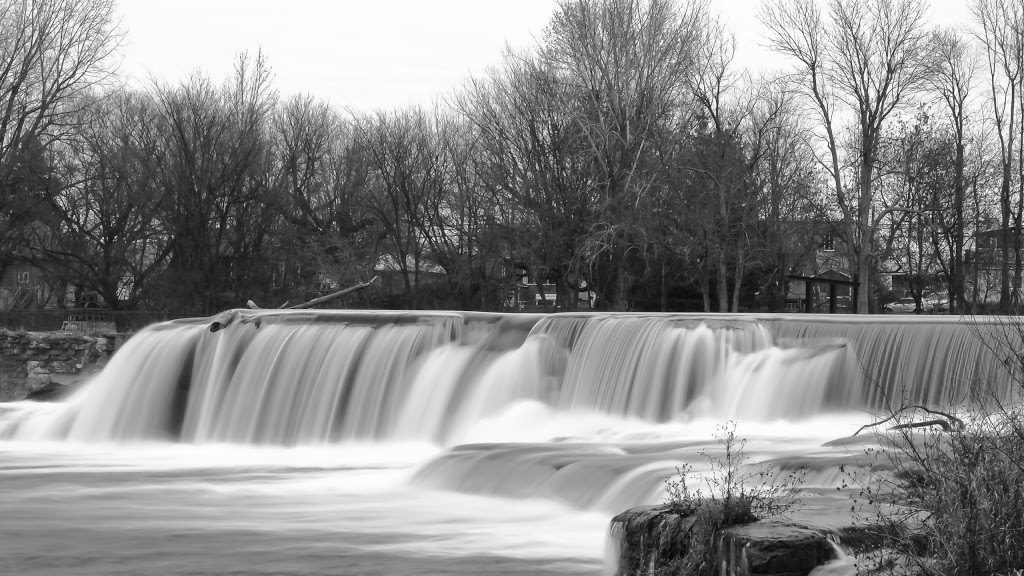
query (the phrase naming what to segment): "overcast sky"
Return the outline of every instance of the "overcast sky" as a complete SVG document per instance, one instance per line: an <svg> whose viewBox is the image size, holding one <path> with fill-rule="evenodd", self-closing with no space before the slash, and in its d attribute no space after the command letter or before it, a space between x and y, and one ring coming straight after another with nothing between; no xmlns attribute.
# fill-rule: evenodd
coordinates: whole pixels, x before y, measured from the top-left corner
<svg viewBox="0 0 1024 576"><path fill-rule="evenodd" d="M466 78L500 62L503 46L526 47L534 44L558 3L552 0L119 0L127 36L122 70L138 82L154 79L175 82L198 70L220 81L229 73L236 52L261 49L268 56L278 88L284 96L307 91L336 105L363 111L426 103L460 85ZM737 32L739 61L747 66L766 61L756 12L761 0L712 0L712 5ZM953 25L967 19L966 0L933 0L932 21Z"/></svg>

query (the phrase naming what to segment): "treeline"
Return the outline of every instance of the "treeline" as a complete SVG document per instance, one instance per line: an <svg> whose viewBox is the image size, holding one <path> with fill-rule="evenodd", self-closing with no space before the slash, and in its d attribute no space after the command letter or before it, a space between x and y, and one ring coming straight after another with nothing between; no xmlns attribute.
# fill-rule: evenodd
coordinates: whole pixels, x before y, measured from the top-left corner
<svg viewBox="0 0 1024 576"><path fill-rule="evenodd" d="M575 309L580 291L593 293L599 306L610 309L782 309L787 275L817 264L816 255L828 242L860 282L861 311L885 303L884 274L901 274L917 299L937 280L948 289L955 312L991 300L1007 310L1021 301L1021 220L1024 209L1024 11L1010 0L975 0L970 30L933 30L920 0L768 0L760 12L773 50L789 62L779 73L744 70L735 62L735 38L701 0L563 0L536 47L506 54L502 65L462 86L434 106L370 112L338 110L311 96L280 97L264 56L240 54L231 77L220 83L198 73L181 82L138 89L119 87L115 56L121 40L111 0L0 0L0 269L27 261L48 272L54 283L97 292L111 308L211 312L253 301L272 306L364 280L385 270L393 280L390 291L361 296L363 306L505 310L518 273L553 287L558 308ZM992 229L995 243L982 249L979 238Z"/></svg>

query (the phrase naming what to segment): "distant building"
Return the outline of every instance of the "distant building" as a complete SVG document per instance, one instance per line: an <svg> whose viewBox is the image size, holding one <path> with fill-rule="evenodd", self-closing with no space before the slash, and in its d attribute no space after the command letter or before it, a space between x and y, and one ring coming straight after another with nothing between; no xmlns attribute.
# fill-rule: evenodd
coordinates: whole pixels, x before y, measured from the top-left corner
<svg viewBox="0 0 1024 576"><path fill-rule="evenodd" d="M66 306L68 296L66 291L50 278L44 269L27 262L15 262L8 265L0 276L0 309L27 309L56 308ZM71 298L72 303L74 298L72 293Z"/></svg>
<svg viewBox="0 0 1024 576"><path fill-rule="evenodd" d="M392 256L384 253L377 261L373 269L374 274L380 278L381 287L386 293L399 294L405 292L405 275L415 276L419 285L430 284L443 281L445 277L445 272L443 268L434 262L424 257L419 258L418 262L411 256L407 256L404 267Z"/></svg>
<svg viewBox="0 0 1024 576"><path fill-rule="evenodd" d="M531 274L529 265L523 262L515 262L512 266L512 275L513 285L507 300L508 308L513 311L536 312L555 310L557 306L557 286L546 279L541 280L537 274ZM583 310L593 309L595 302L595 294L589 288L585 280L579 279L580 288L577 294L576 310Z"/></svg>
<svg viewBox="0 0 1024 576"><path fill-rule="evenodd" d="M853 277L847 248L835 232L836 223L812 220L794 220L781 223L781 241L783 250L779 257L787 277L785 293L785 311L790 312L802 312L806 310L806 281L787 278L793 276L850 281ZM827 284L812 283L813 310L821 312L828 312L829 289ZM838 286L837 293L840 311L852 310L852 289L848 286Z"/></svg>
<svg viewBox="0 0 1024 576"><path fill-rule="evenodd" d="M977 303L995 304L999 301L1002 276L1004 238L1012 239L1021 232L1017 227L1011 226L1008 234L1004 235L1003 228L990 226L976 232L973 237L973 249L965 250L965 280L968 285L966 292L968 299L977 295ZM1008 248L1009 265L1012 272L1015 263L1015 253L1011 242Z"/></svg>

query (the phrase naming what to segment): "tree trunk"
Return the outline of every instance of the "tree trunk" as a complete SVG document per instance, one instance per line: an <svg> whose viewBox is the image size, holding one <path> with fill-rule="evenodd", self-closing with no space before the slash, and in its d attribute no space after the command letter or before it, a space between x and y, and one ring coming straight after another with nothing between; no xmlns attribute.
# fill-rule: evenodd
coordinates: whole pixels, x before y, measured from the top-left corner
<svg viewBox="0 0 1024 576"><path fill-rule="evenodd" d="M667 290L666 267L666 263L665 259L662 259L661 266L661 279L660 302L660 312L667 312Z"/></svg>
<svg viewBox="0 0 1024 576"><path fill-rule="evenodd" d="M787 290L786 289L786 275L787 265L784 251L780 250L778 254L778 267L776 275L774 301L774 307L776 312L785 312Z"/></svg>
<svg viewBox="0 0 1024 576"><path fill-rule="evenodd" d="M412 281L410 277L410 272L406 266L400 266L405 292L405 304L407 309L413 309L413 294Z"/></svg>
<svg viewBox="0 0 1024 576"><path fill-rule="evenodd" d="M1020 303L1021 293L1022 271L1024 264L1022 261L1022 249L1021 226L1022 222L1020 210L1014 217L1014 226L1011 232L1013 240L1014 268L1012 292L1011 293L1011 302L1013 307L1013 311L1016 311Z"/></svg>
<svg viewBox="0 0 1024 576"><path fill-rule="evenodd" d="M615 271L616 282L614 304L614 310L619 311L628 311L629 305L627 290L627 263L625 255L625 251L621 245L623 242L617 242L614 253L616 257L617 267Z"/></svg>
<svg viewBox="0 0 1024 576"><path fill-rule="evenodd" d="M719 259L717 269L717 286L718 304L719 312L729 312L728 281L728 274L727 263L723 254Z"/></svg>
<svg viewBox="0 0 1024 576"><path fill-rule="evenodd" d="M956 152L954 168L954 204L953 241L949 283L949 313L963 313L965 307L964 280L964 198L965 194L964 171L964 150L962 125L956 132Z"/></svg>
<svg viewBox="0 0 1024 576"><path fill-rule="evenodd" d="M870 314L869 298L870 294L870 261L873 233L871 222L871 180L873 176L873 168L871 164L872 153L865 152L861 167L860 197L858 201L858 219L859 245L855 250L857 262L856 271L858 284L857 314Z"/></svg>
<svg viewBox="0 0 1024 576"><path fill-rule="evenodd" d="M1009 314L1011 302L1010 285L1011 276L1010 257L1010 248L1011 244L1010 225L1011 212L1010 207L1010 166L1009 162L1004 162L1000 195L1001 217L1000 244L1000 303L999 308L1001 313Z"/></svg>
<svg viewBox="0 0 1024 576"><path fill-rule="evenodd" d="M744 260L741 254L737 254L737 261L734 272L734 281L732 303L732 312L739 312L739 305L741 292L742 280L744 272Z"/></svg>

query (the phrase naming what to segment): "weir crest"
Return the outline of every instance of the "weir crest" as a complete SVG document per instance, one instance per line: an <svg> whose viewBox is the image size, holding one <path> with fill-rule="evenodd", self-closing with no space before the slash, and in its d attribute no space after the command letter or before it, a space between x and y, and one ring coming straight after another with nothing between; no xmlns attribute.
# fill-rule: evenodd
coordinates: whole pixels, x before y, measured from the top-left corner
<svg viewBox="0 0 1024 576"><path fill-rule="evenodd" d="M0 434L7 438L117 442L168 440L195 443L301 445L359 441L421 441L447 446L488 440L475 435L481 424L510 411L534 411L538 418L593 414L652 422L678 422L696 418L761 422L805 419L833 412L856 410L876 411L903 403L934 405L954 403L980 387L1000 398L1010 391L1012 379L991 348L1006 339L1007 325L992 319L969 320L947 317L830 317L797 315L605 314L514 315L443 312L238 311L220 317L219 331L209 330L215 318L177 321L154 325L130 339L102 373L65 401L52 406L24 408L0 414Z"/></svg>

